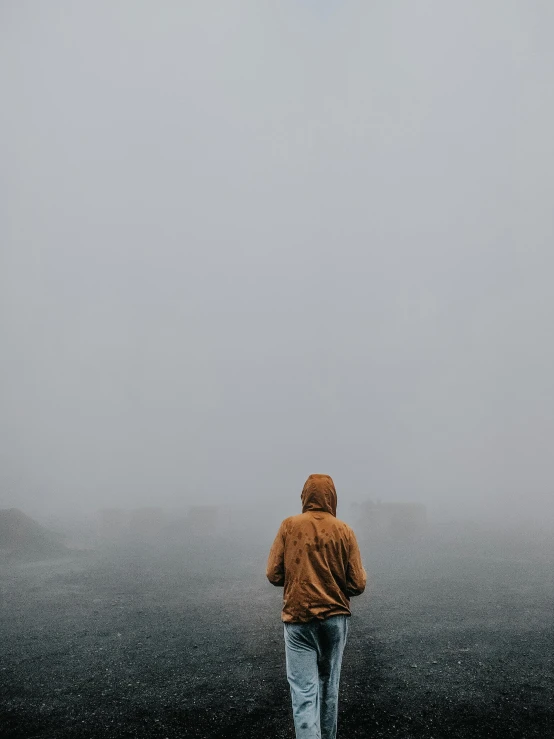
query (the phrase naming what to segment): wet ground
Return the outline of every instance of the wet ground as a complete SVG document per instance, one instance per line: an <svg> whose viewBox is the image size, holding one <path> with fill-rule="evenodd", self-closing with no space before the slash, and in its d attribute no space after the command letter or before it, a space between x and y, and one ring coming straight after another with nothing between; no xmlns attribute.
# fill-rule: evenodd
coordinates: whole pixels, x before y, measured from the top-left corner
<svg viewBox="0 0 554 739"><path fill-rule="evenodd" d="M263 575L269 541L247 546L235 540L214 543L206 540L181 545L114 549L40 562L13 562L0 564L0 736L31 739L231 737L294 738L284 664L279 590L268 584ZM491 737L554 737L554 550L545 537L511 538L482 533L464 538L431 536L420 542L375 542L361 545L372 584L367 593L354 600L350 636L344 659L338 737L466 738Z"/></svg>

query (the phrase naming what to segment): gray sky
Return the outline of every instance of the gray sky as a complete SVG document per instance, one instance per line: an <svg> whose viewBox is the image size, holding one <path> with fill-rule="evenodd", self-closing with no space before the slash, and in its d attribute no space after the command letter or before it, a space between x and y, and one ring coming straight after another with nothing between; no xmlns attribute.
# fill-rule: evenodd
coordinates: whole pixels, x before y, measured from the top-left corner
<svg viewBox="0 0 554 739"><path fill-rule="evenodd" d="M531 510L553 516L554 363L553 330L554 4L549 0L390 1L284 0L35 2L4 0L0 6L1 161L0 278L1 340L0 504L23 507L230 501L268 507L278 500L294 514L303 481L311 471L332 474L342 499L422 500L439 514Z"/></svg>

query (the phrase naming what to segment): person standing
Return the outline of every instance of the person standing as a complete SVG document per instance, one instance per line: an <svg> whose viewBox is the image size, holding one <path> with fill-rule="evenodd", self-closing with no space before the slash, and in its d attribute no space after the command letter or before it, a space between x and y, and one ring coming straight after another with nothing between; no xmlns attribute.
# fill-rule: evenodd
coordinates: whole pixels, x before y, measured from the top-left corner
<svg viewBox="0 0 554 739"><path fill-rule="evenodd" d="M296 739L335 739L337 730L338 692L343 652L346 642L351 613L349 605L350 597L362 594L366 585L366 577L354 531L345 523L336 518L337 496L332 478L322 474L313 474L308 477L301 494L302 514L287 518L282 522L269 554L266 572L269 583L284 588L282 617L284 632L287 677L290 688Z"/></svg>

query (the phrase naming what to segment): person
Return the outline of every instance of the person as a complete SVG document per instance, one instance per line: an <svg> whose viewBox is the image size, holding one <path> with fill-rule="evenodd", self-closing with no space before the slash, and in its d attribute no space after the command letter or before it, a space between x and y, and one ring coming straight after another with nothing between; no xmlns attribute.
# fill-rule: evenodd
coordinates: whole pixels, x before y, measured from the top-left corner
<svg viewBox="0 0 554 739"><path fill-rule="evenodd" d="M335 739L337 730L338 692L343 652L346 643L350 615L350 597L362 594L366 585L366 577L354 531L345 523L336 518L337 496L332 478L322 474L313 474L308 477L301 494L302 514L287 518L281 524L270 551L266 571L267 578L273 585L284 587L282 617L284 633L287 678L290 688L296 739Z"/></svg>

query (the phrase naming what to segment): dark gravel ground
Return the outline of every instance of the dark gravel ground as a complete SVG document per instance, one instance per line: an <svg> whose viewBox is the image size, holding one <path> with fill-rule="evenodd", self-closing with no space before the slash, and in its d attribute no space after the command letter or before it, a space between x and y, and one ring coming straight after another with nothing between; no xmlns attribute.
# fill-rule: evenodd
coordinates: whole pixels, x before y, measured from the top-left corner
<svg viewBox="0 0 554 739"><path fill-rule="evenodd" d="M0 567L0 736L51 739L222 737L294 738L284 666L280 602L282 592L266 583L263 573L268 543L245 546L235 540L192 544L79 554L53 561L4 563ZM554 737L554 549L531 538L524 541L481 534L464 540L434 537L415 543L380 542L361 546L372 583L368 592L353 601L351 632L342 667L339 737L465 738L492 737Z"/></svg>

